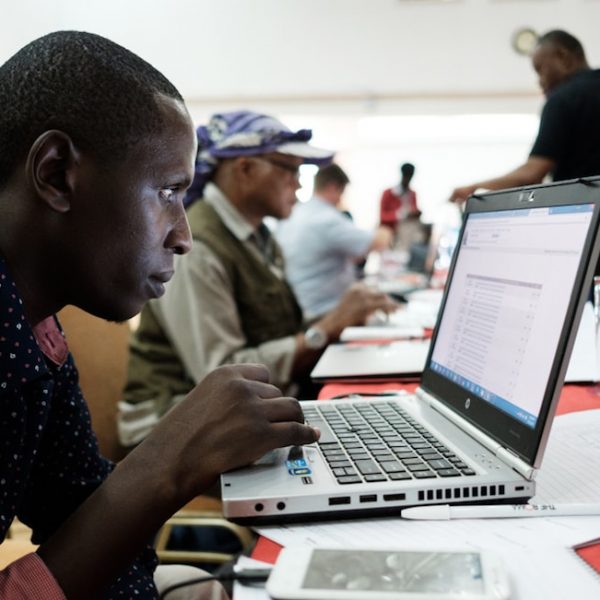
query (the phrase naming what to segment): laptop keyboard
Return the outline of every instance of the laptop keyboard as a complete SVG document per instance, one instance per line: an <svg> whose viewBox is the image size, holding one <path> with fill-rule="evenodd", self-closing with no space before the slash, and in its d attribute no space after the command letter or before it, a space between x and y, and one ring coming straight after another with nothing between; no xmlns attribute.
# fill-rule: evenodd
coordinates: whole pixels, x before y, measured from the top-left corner
<svg viewBox="0 0 600 600"><path fill-rule="evenodd" d="M475 475L475 472L426 428L393 402L374 402L366 401L338 405L334 402L323 403L323 407L303 408L306 422L321 429L323 435L317 444L338 484L347 484L393 480L444 478Z"/></svg>

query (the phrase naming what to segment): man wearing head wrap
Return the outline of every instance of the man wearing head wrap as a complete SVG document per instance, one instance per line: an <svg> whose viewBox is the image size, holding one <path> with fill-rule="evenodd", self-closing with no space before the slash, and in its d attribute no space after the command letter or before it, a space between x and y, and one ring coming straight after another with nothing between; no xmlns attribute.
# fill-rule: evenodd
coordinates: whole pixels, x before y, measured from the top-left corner
<svg viewBox="0 0 600 600"><path fill-rule="evenodd" d="M193 239L192 251L176 263L176 271L164 297L147 304L141 314L140 326L132 338L128 381L119 419L120 438L125 445L134 444L146 435L162 415L212 369L226 363L263 363L269 368L272 382L288 394L310 395L309 374L326 344L337 339L346 326L360 324L375 310L391 311L396 307L387 296L359 284L347 291L337 307L308 327L293 293L285 278L281 250L263 222L264 217L287 218L295 202L300 165L307 163L320 165L330 162L332 154L309 145L311 130L291 131L277 119L248 110L214 115L207 126L199 127L197 131L199 146L194 182L186 200Z"/></svg>

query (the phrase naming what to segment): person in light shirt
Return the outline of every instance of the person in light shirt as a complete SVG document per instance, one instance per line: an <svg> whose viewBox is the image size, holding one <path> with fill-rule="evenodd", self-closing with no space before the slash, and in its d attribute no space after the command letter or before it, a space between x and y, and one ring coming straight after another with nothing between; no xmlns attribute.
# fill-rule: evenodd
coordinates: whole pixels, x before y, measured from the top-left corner
<svg viewBox="0 0 600 600"><path fill-rule="evenodd" d="M334 163L320 168L314 179L314 194L308 202L296 204L289 219L281 221L276 230L276 236L282 248L286 264L286 274L307 319L319 318L336 306L345 292L357 279L357 264L371 251L380 251L391 247L392 233L386 226L370 230L358 227L340 210L345 189L349 182L349 178L339 165Z"/></svg>

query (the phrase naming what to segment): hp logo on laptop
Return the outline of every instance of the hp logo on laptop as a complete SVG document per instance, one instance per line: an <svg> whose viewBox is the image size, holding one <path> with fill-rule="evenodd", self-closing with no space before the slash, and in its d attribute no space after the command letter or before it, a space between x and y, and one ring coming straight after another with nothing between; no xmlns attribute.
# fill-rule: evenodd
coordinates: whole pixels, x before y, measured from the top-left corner
<svg viewBox="0 0 600 600"><path fill-rule="evenodd" d="M530 191L528 192L521 192L518 197L518 201L521 202L531 202L535 200L535 193L534 191Z"/></svg>
<svg viewBox="0 0 600 600"><path fill-rule="evenodd" d="M471 399L469 398L467 398L465 402L465 409L469 409L471 403Z"/></svg>

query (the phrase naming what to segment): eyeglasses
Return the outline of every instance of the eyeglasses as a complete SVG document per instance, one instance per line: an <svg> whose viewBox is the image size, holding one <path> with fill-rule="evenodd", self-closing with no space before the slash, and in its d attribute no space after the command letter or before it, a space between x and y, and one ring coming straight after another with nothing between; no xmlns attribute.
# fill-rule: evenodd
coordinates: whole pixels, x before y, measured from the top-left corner
<svg viewBox="0 0 600 600"><path fill-rule="evenodd" d="M300 177L300 170L298 166L292 165L282 161L273 158L261 156L256 156L253 158L267 162L291 174L296 181L299 181Z"/></svg>

